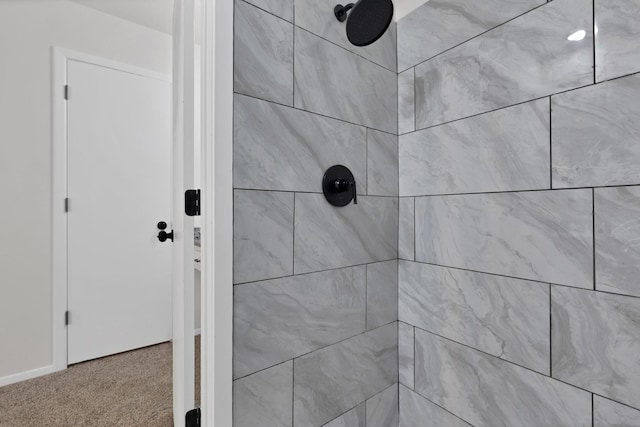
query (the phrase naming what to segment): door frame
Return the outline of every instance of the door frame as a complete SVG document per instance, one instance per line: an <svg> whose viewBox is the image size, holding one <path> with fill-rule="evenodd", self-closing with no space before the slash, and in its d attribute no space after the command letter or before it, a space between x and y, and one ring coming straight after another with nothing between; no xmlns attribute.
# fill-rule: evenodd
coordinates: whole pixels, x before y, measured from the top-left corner
<svg viewBox="0 0 640 427"><path fill-rule="evenodd" d="M202 212L202 264L201 377L202 427L232 427L233 388L233 156L234 14L234 0L202 0L202 90Z"/></svg>
<svg viewBox="0 0 640 427"><path fill-rule="evenodd" d="M65 323L65 313L68 308L67 300L68 294L68 277L67 273L68 259L68 237L67 212L65 212L65 200L68 196L67 191L67 178L68 174L67 155L67 107L64 90L68 82L67 77L67 65L69 60L73 60L159 80L171 83L171 77L160 73L77 51L54 46L51 48L52 68L52 82L51 86L52 112L51 120L52 132L52 197L51 204L52 208L53 248L53 284L52 293L53 305L52 309L53 341L53 371L60 371L68 368L68 329ZM171 151L170 159L174 156Z"/></svg>

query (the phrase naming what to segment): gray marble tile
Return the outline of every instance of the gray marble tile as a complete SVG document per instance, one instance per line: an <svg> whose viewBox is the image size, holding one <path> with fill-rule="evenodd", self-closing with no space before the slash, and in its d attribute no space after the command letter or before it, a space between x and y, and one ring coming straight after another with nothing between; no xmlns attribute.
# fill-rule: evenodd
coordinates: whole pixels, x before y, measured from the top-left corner
<svg viewBox="0 0 640 427"><path fill-rule="evenodd" d="M389 323L398 320L398 260L391 260L367 265L367 329L370 330Z"/></svg>
<svg viewBox="0 0 640 427"><path fill-rule="evenodd" d="M295 9L295 24L350 51L395 72L396 68L396 25L394 21L385 34L377 41L371 45L364 47L358 47L351 44L348 40L346 34L346 24L338 21L334 14L334 7L339 3L334 0L296 0Z"/></svg>
<svg viewBox="0 0 640 427"><path fill-rule="evenodd" d="M293 376L293 362L289 361L233 382L233 407L234 427L291 427L293 422L292 418Z"/></svg>
<svg viewBox="0 0 640 427"><path fill-rule="evenodd" d="M400 198L399 201L399 258L409 260L414 260L415 256L414 241L414 230L415 198Z"/></svg>
<svg viewBox="0 0 640 427"><path fill-rule="evenodd" d="M322 194L297 194L295 204L296 213L295 226L295 263L294 270L296 274L327 269L369 263L397 258L398 224L398 199L390 197L378 197L366 196L358 197L358 205L351 204L342 208L337 208L330 205Z"/></svg>
<svg viewBox="0 0 640 427"><path fill-rule="evenodd" d="M634 75L558 95L552 97L552 130L553 188L560 188L636 184L640 183L640 123L637 118L640 114L640 75Z"/></svg>
<svg viewBox="0 0 640 427"><path fill-rule="evenodd" d="M591 394L582 390L537 373L426 332L416 329L416 392L475 426L507 427L516 426L591 426Z"/></svg>
<svg viewBox="0 0 640 427"><path fill-rule="evenodd" d="M547 375L550 375L550 326L549 285L545 284L404 261L400 261L399 270L399 320Z"/></svg>
<svg viewBox="0 0 640 427"><path fill-rule="evenodd" d="M594 396L594 427L640 427L640 411L635 409L598 396Z"/></svg>
<svg viewBox="0 0 640 427"><path fill-rule="evenodd" d="M312 192L322 192L322 178L326 170L336 164L343 164L351 170L357 180L359 193L366 194L366 128L336 120L239 95L235 95L234 134L234 187L241 188Z"/></svg>
<svg viewBox="0 0 640 427"><path fill-rule="evenodd" d="M398 125L399 129L397 133L402 134L415 131L415 94L414 79L415 71L413 68L403 72L398 75Z"/></svg>
<svg viewBox="0 0 640 427"><path fill-rule="evenodd" d="M247 2L252 4L262 9L279 17L288 21L293 22L294 12L294 0L246 0Z"/></svg>
<svg viewBox="0 0 640 427"><path fill-rule="evenodd" d="M553 286L552 291L552 369L554 377L601 395L640 409L640 365L638 358L640 351L640 299L624 296Z"/></svg>
<svg viewBox="0 0 640 427"><path fill-rule="evenodd" d="M400 415L399 424L400 427L424 427L428 420L428 425L443 427L471 427L470 425L454 415L409 389L401 385L399 392Z"/></svg>
<svg viewBox="0 0 640 427"><path fill-rule="evenodd" d="M366 407L364 403L362 403L344 414L324 425L324 427L366 427Z"/></svg>
<svg viewBox="0 0 640 427"><path fill-rule="evenodd" d="M235 0L235 37L234 60L234 91L240 93L289 105L293 105L293 25L240 0Z"/></svg>
<svg viewBox="0 0 640 427"><path fill-rule="evenodd" d="M425 197L416 199L416 260L424 262L534 280L587 288L593 288L593 252L592 199L591 190L548 191Z"/></svg>
<svg viewBox="0 0 640 427"><path fill-rule="evenodd" d="M416 67L416 112L418 129L466 117L593 83L592 0L555 0L463 44ZM581 41L569 41L568 37L578 29L587 30L587 36Z"/></svg>
<svg viewBox="0 0 640 427"><path fill-rule="evenodd" d="M401 136L399 148L400 180L400 196L529 190L550 188L550 104L548 98L539 100L488 113Z"/></svg>
<svg viewBox="0 0 640 427"><path fill-rule="evenodd" d="M365 331L366 277L365 267L361 266L236 286L234 294L234 377L240 377L353 336Z"/></svg>
<svg viewBox="0 0 640 427"><path fill-rule="evenodd" d="M596 81L602 81L640 71L640 5L637 0L595 0L595 20L598 30L596 37Z"/></svg>
<svg viewBox="0 0 640 427"><path fill-rule="evenodd" d="M397 74L318 37L296 26L295 33L295 78L294 89L295 97L294 104L298 108L345 120L349 122L392 133L397 133Z"/></svg>
<svg viewBox="0 0 640 427"><path fill-rule="evenodd" d="M400 383L412 389L414 388L414 327L403 322L399 322L399 379Z"/></svg>
<svg viewBox="0 0 640 427"><path fill-rule="evenodd" d="M390 324L296 359L294 369L294 426L317 426L327 422L397 382L398 376L397 343L397 324Z"/></svg>
<svg viewBox="0 0 640 427"><path fill-rule="evenodd" d="M603 291L631 295L640 297L640 243L640 187L621 187L617 188L595 189L595 237L596 259L596 289Z"/></svg>
<svg viewBox="0 0 640 427"><path fill-rule="evenodd" d="M367 189L369 195L388 196L398 196L398 136L370 129L367 129Z"/></svg>
<svg viewBox="0 0 640 427"><path fill-rule="evenodd" d="M234 195L234 283L239 283L266 279L293 274L293 219L294 198L292 193L256 191L235 190Z"/></svg>
<svg viewBox="0 0 640 427"><path fill-rule="evenodd" d="M369 399L366 403L366 427L398 427L398 384L396 383L377 395Z"/></svg>
<svg viewBox="0 0 640 427"><path fill-rule="evenodd" d="M482 1L472 0L431 0L398 21L398 70L402 71L434 56L505 22L546 2L546 0L486 0Z"/></svg>

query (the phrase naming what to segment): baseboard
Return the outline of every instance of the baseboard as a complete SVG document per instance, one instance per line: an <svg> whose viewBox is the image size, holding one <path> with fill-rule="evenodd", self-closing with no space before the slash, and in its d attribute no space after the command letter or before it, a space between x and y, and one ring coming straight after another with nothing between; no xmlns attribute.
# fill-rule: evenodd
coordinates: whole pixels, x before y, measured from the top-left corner
<svg viewBox="0 0 640 427"><path fill-rule="evenodd" d="M201 334L201 329L195 329L194 332L194 336L202 335Z"/></svg>
<svg viewBox="0 0 640 427"><path fill-rule="evenodd" d="M42 376L53 373L57 371L54 365L51 365L39 368L31 370L9 375L4 377L0 377L0 387L12 384Z"/></svg>

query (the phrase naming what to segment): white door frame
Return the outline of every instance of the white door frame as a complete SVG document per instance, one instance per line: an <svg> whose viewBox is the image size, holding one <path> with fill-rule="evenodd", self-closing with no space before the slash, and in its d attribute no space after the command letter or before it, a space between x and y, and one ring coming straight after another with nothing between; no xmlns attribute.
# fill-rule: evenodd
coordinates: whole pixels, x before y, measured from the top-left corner
<svg viewBox="0 0 640 427"><path fill-rule="evenodd" d="M174 126L173 139L173 162L172 216L174 236L172 260L173 306L172 324L173 328L172 362L173 366L173 414L174 427L185 427L185 414L194 408L195 369L194 306L194 219L185 215L184 192L193 188L194 178L195 96L194 90L195 82L194 0L176 0L174 4L173 29L173 122Z"/></svg>
<svg viewBox="0 0 640 427"><path fill-rule="evenodd" d="M232 427L232 408L233 304L233 82L234 0L202 0L202 171L202 267L201 376L202 427Z"/></svg>
<svg viewBox="0 0 640 427"><path fill-rule="evenodd" d="M67 304L67 267L68 263L67 250L67 214L65 210L65 200L67 196L67 108L64 89L67 84L67 64L70 59L159 80L171 83L171 78L160 73L80 52L53 46L52 51L52 157L52 202L53 250L53 306L52 310L53 340L53 371L66 370L68 357L67 352L68 329L65 324L65 313L68 309Z"/></svg>

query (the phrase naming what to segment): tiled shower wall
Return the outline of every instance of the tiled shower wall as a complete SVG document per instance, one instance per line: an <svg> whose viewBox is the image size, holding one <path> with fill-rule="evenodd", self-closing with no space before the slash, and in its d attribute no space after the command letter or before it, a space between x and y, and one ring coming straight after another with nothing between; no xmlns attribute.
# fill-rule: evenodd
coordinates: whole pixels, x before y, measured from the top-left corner
<svg viewBox="0 0 640 427"><path fill-rule="evenodd" d="M640 426L640 82L640 43L640 1L628 0L431 0L398 23L400 240L399 245L399 276L400 426Z"/></svg>
<svg viewBox="0 0 640 427"><path fill-rule="evenodd" d="M396 39L394 26L379 42L367 49L356 49L347 42L344 26L333 17L334 0L279 0L235 0L234 215L234 427L345 426L392 427L398 425L398 325L397 321L398 169ZM322 194L321 183L325 170L336 163L350 167L357 181L358 204L338 209L329 205Z"/></svg>

